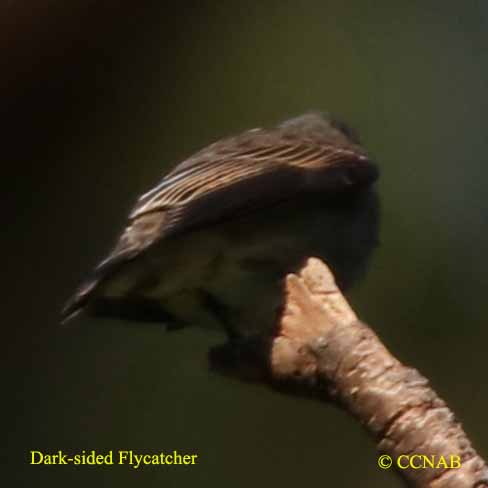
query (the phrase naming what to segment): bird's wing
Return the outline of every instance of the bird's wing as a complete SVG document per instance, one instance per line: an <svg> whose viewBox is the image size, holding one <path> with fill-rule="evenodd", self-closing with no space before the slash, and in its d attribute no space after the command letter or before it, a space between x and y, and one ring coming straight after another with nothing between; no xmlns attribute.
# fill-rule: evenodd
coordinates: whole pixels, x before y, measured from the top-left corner
<svg viewBox="0 0 488 488"><path fill-rule="evenodd" d="M229 211L240 210L255 206L257 201L264 203L277 197L285 198L298 189L303 182L300 177L304 170L331 167L342 161L364 158L363 149L325 119L314 113L288 121L273 130L254 129L234 137L222 140L209 146L177 166L154 188L140 197L130 215L131 220L156 211L180 210L181 216L194 205L198 206L200 214L198 218L202 223L219 218ZM179 225L186 227L187 223L172 220L166 223L175 231ZM213 205L200 205L206 200L210 200Z"/></svg>
<svg viewBox="0 0 488 488"><path fill-rule="evenodd" d="M288 121L273 129L254 129L233 137L221 140L205 148L180 164L167 174L157 186L140 197L129 216L129 223L113 251L99 267L103 268L121 260L134 257L160 239L183 232L200 225L205 225L281 200L286 199L314 183L314 179L306 176L315 170L327 170L346 162L354 161L361 165L368 164L364 150L344 125L314 112Z"/></svg>

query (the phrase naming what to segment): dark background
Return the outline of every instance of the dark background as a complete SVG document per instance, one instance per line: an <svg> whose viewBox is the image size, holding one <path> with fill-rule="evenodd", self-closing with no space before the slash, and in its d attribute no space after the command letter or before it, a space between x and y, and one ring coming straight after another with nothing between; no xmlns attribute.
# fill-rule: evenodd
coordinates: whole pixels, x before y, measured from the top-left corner
<svg viewBox="0 0 488 488"><path fill-rule="evenodd" d="M5 336L3 400L8 472L18 486L127 486L134 481L143 486L263 486L270 484L286 487L313 481L334 486L401 486L393 473L379 470L374 445L355 421L334 407L289 397L207 372L206 350L222 336L195 328L168 336L161 327L84 318L71 328L58 327L58 310L82 277L110 247L137 195L155 183L167 168L213 140L249 127L268 125L310 109L330 110L354 125L382 168L379 190L382 201L381 245L373 257L368 275L348 296L355 308L399 358L421 370L458 415L480 454L488 456L486 365L487 221L488 139L486 135L488 72L488 5L484 1L448 2L203 2L170 8L160 2L60 1L5 1L0 9L0 77L3 196L2 244L3 328ZM29 466L29 450L128 450L151 452L178 450L200 454L197 467L123 467Z"/></svg>

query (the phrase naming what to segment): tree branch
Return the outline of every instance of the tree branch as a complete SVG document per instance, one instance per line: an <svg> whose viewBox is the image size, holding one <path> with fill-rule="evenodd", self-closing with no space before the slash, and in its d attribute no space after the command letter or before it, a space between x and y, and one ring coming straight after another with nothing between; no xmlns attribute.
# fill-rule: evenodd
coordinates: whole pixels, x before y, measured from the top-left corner
<svg viewBox="0 0 488 488"><path fill-rule="evenodd" d="M433 390L426 379L415 369L405 366L390 353L371 329L359 320L337 287L333 276L325 264L312 257L298 275L292 274L286 278L286 299L278 325L277 334L267 346L267 380L283 389L293 391L298 385L303 392L329 400L332 398L361 422L368 432L376 440L379 451L390 456L394 466L409 464L405 455L424 455L435 462L436 467L424 469L398 469L399 474L412 486L438 488L488 487L488 467L473 448L463 429L446 404ZM453 459L460 459L458 469L450 469ZM415 465L422 463L422 458L415 458Z"/></svg>

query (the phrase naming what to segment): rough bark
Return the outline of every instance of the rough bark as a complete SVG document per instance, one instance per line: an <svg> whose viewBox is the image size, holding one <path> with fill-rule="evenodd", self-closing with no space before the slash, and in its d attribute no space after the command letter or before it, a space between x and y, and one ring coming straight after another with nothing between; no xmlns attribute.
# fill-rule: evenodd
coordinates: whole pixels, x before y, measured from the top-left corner
<svg viewBox="0 0 488 488"><path fill-rule="evenodd" d="M437 462L442 455L448 463L451 456L460 456L461 466L455 470L444 466L422 469L398 469L398 473L413 487L441 488L488 487L488 467L473 448L467 436L449 408L430 386L428 380L415 369L405 366L390 353L371 329L359 320L337 287L332 274L324 263L312 257L298 275L289 275L286 280L286 300L279 320L277 333L268 350L270 361L268 372L273 383L299 385L312 393L334 399L361 422L369 433L376 439L379 451L392 457L394 467L399 455L419 454L434 457Z"/></svg>

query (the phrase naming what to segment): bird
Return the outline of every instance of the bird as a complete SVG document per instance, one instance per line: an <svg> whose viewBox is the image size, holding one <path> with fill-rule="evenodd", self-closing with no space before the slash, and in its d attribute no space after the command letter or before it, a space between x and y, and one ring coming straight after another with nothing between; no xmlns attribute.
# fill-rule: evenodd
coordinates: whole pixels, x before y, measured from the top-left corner
<svg viewBox="0 0 488 488"><path fill-rule="evenodd" d="M62 310L62 322L67 323L82 311L97 316L162 322L171 330L194 324L222 327L230 338L271 330L274 310L279 306L282 280L287 273L294 271L312 254L327 260L338 274L338 281L345 286L360 272L377 243L378 225L378 201L373 186L379 175L378 167L361 144L356 132L343 122L327 113L313 111L284 121L270 128L255 128L214 142L174 167L151 189L138 198L114 247L76 291Z"/></svg>

